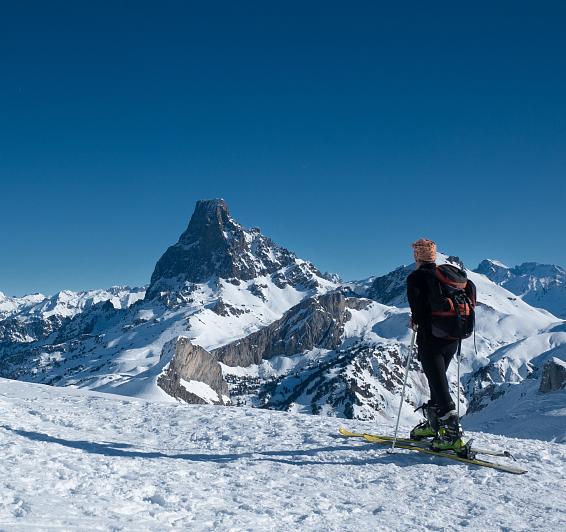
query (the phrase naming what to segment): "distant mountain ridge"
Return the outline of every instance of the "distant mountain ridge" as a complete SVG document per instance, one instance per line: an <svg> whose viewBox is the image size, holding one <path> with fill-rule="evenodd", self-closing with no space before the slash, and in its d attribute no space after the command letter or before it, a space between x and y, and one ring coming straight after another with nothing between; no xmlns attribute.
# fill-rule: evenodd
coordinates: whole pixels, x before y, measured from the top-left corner
<svg viewBox="0 0 566 532"><path fill-rule="evenodd" d="M61 291L50 297L39 294L10 298L0 292L0 345L10 342L21 342L28 343L43 339L60 329L64 324L83 312L93 307L107 302L115 309L124 309L145 297L145 287L133 288L126 286L115 286L108 289L75 292L67 290Z"/></svg>
<svg viewBox="0 0 566 532"><path fill-rule="evenodd" d="M479 264L475 271L484 275L518 296L528 303L534 306L544 308L561 318L566 319L566 271L561 266L529 262L513 267L509 267L502 263L494 260L486 259Z"/></svg>

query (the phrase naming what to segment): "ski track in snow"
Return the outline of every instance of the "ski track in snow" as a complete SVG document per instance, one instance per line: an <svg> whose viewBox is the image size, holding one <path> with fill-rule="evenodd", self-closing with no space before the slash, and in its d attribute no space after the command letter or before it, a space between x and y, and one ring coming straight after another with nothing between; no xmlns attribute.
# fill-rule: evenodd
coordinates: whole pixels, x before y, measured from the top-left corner
<svg viewBox="0 0 566 532"><path fill-rule="evenodd" d="M384 448L337 435L341 423L352 429L391 433L392 426L254 409L160 403L71 389L63 389L0 379L0 433L2 480L0 495L0 530L164 530L172 528L198 530L355 530L361 527L372 530L565 530L566 516L564 509L566 446L534 440L521 440L480 433L474 435L479 446L512 448L519 462L530 470L526 475L516 476L403 451L390 456Z"/></svg>

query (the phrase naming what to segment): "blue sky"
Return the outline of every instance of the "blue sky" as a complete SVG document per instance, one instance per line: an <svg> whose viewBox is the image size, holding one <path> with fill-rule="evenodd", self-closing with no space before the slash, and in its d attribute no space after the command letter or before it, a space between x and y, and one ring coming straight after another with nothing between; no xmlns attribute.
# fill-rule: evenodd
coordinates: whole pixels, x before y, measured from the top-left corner
<svg viewBox="0 0 566 532"><path fill-rule="evenodd" d="M566 199L566 6L561 2L394 3L386 2L19 2L4 6L0 24L0 164L2 239L0 250L0 291L15 294L147 283L158 256L183 232L198 198L225 197L235 218L246 226L259 226L265 233L319 267L351 279L384 272L411 260L409 242L424 235L436 240L443 251L459 255L471 266L487 256L512 264L530 260L566 265L564 204Z"/></svg>

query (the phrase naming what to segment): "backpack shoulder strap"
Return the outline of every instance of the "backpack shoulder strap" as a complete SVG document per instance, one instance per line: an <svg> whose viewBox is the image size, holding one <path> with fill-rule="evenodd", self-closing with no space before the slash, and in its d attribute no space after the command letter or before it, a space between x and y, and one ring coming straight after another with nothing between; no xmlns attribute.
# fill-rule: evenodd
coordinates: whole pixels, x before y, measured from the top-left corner
<svg viewBox="0 0 566 532"><path fill-rule="evenodd" d="M429 294L429 307L437 307L442 306L442 302L444 301L445 297L442 287L442 283L439 278L437 274L437 270L427 271L426 281L427 283Z"/></svg>

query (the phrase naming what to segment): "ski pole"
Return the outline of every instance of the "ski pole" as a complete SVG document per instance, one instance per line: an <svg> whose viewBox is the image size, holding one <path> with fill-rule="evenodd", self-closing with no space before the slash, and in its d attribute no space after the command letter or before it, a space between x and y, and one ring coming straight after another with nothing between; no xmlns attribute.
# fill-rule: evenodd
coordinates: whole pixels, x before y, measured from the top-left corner
<svg viewBox="0 0 566 532"><path fill-rule="evenodd" d="M458 421L460 418L460 370L461 348L461 341L460 339L458 347L457 360L457 411Z"/></svg>
<svg viewBox="0 0 566 532"><path fill-rule="evenodd" d="M391 448L388 452L393 453L395 447L402 408L409 371L410 365L412 359L415 341L417 330L416 324L413 329L413 332L405 370L405 373L400 402L396 423L394 435Z"/></svg>

